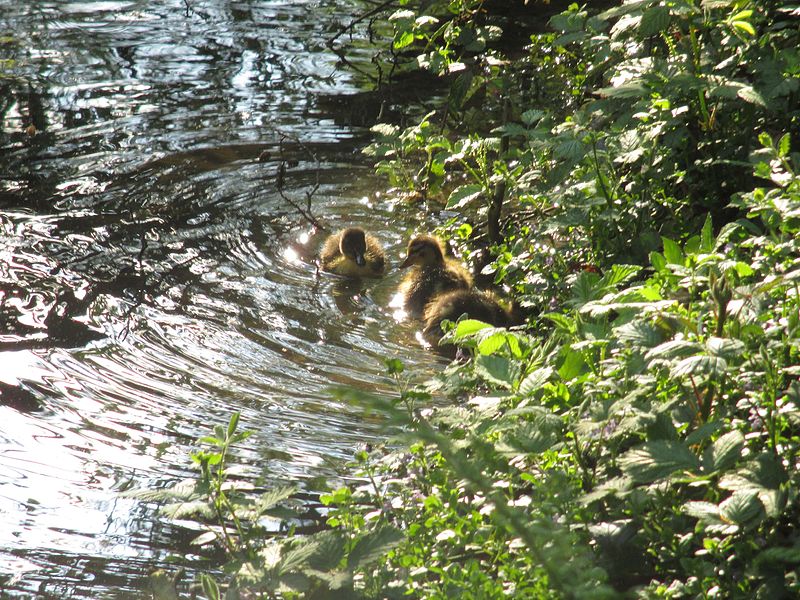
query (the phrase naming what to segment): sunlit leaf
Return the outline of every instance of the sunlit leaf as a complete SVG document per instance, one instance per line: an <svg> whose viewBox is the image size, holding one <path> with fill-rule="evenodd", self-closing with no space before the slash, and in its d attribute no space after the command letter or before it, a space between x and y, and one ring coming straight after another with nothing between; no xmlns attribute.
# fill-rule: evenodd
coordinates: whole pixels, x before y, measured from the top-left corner
<svg viewBox="0 0 800 600"><path fill-rule="evenodd" d="M448 209L454 209L461 208L480 197L484 191L484 187L479 184L467 184L454 189L448 199L446 207Z"/></svg>
<svg viewBox="0 0 800 600"><path fill-rule="evenodd" d="M472 319L466 319L459 321L453 334L453 339L457 341L472 337L479 332L486 329L492 328L492 326L484 322Z"/></svg>
<svg viewBox="0 0 800 600"><path fill-rule="evenodd" d="M736 430L727 433L719 438L705 451L703 459L704 467L709 471L718 471L727 469L733 466L740 457L743 449L745 440L743 435L740 431Z"/></svg>
<svg viewBox="0 0 800 600"><path fill-rule="evenodd" d="M765 514L764 508L758 497L758 493L753 490L736 490L732 496L720 504L720 515L723 521L741 526L746 524L750 521L762 518Z"/></svg>
<svg viewBox="0 0 800 600"><path fill-rule="evenodd" d="M526 396L530 395L535 391L541 388L545 383L551 379L554 373L553 368L548 366L536 370L528 374L519 386L518 393L522 396Z"/></svg>
<svg viewBox="0 0 800 600"><path fill-rule="evenodd" d="M217 534L211 530L207 532L203 533L192 539L190 543L197 546L203 546L213 542L217 540Z"/></svg>
<svg viewBox="0 0 800 600"><path fill-rule="evenodd" d="M707 375L718 377L724 374L727 369L727 361L719 357L702 354L683 359L673 366L671 370L671 375L677 378L690 375L694 376Z"/></svg>
<svg viewBox="0 0 800 600"><path fill-rule="evenodd" d="M665 478L678 471L696 471L700 465L699 461L692 451L682 442L674 440L655 440L634 448L619 458L619 465L623 472L631 477L637 482L648 483Z"/></svg>
<svg viewBox="0 0 800 600"><path fill-rule="evenodd" d="M475 373L488 382L510 390L513 385L519 372L519 366L505 357L493 355L478 355L475 361Z"/></svg>

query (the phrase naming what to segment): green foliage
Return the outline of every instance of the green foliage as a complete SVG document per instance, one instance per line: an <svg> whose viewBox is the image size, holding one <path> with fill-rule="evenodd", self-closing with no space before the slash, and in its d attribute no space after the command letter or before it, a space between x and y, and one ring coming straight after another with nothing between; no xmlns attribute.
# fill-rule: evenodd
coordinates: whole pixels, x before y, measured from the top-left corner
<svg viewBox="0 0 800 600"><path fill-rule="evenodd" d="M430 205L456 215L442 227L463 242L487 241L489 260L479 266L531 313L526 327L496 328L468 318L453 325L442 341L458 345L466 357L420 387L398 359L386 360L387 375L397 383L397 399L340 389L335 394L381 415L400 436L391 446L357 454L353 467L363 481L323 495L328 530L268 539L251 524L264 505L273 509L289 490L252 500L226 471L236 424L208 439L216 451L195 455L201 478L145 497L166 499L168 515L215 520L212 532L232 557L230 590L294 597L435 598L453 597L793 597L800 594L800 538L797 528L800 442L800 189L796 133L800 116L800 30L796 27L797 7L778 2L695 0L626 2L599 12L573 5L549 20L554 32L533 34L524 49L501 42L502 15L477 0L451 0L420 5L404 1L389 19L388 62L399 73L421 68L445 80L448 91L413 125L378 124L368 153L402 196L427 198ZM218 595L213 580L202 580L207 597Z"/></svg>

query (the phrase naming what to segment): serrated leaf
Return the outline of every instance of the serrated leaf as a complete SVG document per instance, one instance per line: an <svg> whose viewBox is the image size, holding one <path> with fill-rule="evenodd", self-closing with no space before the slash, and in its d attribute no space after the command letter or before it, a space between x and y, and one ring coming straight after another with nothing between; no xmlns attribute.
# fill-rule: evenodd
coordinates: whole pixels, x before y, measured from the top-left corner
<svg viewBox="0 0 800 600"><path fill-rule="evenodd" d="M601 97L616 99L637 98L642 98L649 97L651 93L649 88L641 82L637 81L631 82L614 87L608 87L599 89L596 93Z"/></svg>
<svg viewBox="0 0 800 600"><path fill-rule="evenodd" d="M709 502L699 501L691 501L683 504L683 511L688 515L698 519L705 523L721 523L719 507L715 504Z"/></svg>
<svg viewBox="0 0 800 600"><path fill-rule="evenodd" d="M668 28L670 23L671 17L669 8L662 6L654 6L647 9L643 12L639 28L639 35L646 37L657 34Z"/></svg>
<svg viewBox="0 0 800 600"><path fill-rule="evenodd" d="M728 338L721 338L711 336L706 342L706 347L707 351L710 355L726 359L736 358L741 356L745 349L745 344L739 340Z"/></svg>
<svg viewBox="0 0 800 600"><path fill-rule="evenodd" d="M523 421L518 423L515 428L507 432L498 445L498 450L503 454L509 454L514 455L522 453L527 454L538 454L549 449L558 441L558 437L554 431L543 427L541 423Z"/></svg>
<svg viewBox="0 0 800 600"><path fill-rule="evenodd" d="M656 359L668 360L694 354L702 350L702 346L698 343L686 340L671 340L657 346L646 353L645 358L649 361Z"/></svg>
<svg viewBox="0 0 800 600"><path fill-rule="evenodd" d="M205 517L214 517L215 515L213 508L206 501L197 501L179 502L166 505L160 508L159 512L165 516L172 519L179 519L199 515Z"/></svg>
<svg viewBox="0 0 800 600"><path fill-rule="evenodd" d="M311 558L315 556L318 551L318 542L313 538L296 536L298 537L292 538L294 542L291 548L286 549L285 546L277 567L279 574L284 575L295 572L299 569L308 566Z"/></svg>
<svg viewBox="0 0 800 600"><path fill-rule="evenodd" d="M540 389L544 384L552 378L554 371L551 367L547 366L536 370L528 374L519 386L518 393L522 396L529 396L535 391Z"/></svg>
<svg viewBox="0 0 800 600"><path fill-rule="evenodd" d="M473 319L464 319L464 320L459 321L453 334L453 339L457 341L472 337L479 332L493 327L491 325L481 321Z"/></svg>
<svg viewBox="0 0 800 600"><path fill-rule="evenodd" d="M642 483L648 483L668 477L678 471L696 471L700 465L699 461L689 448L682 442L674 440L656 440L632 449L619 458L619 465L623 472L631 477L636 481Z"/></svg>
<svg viewBox="0 0 800 600"><path fill-rule="evenodd" d="M481 339L478 345L478 351L484 355L490 355L495 353L506 345L507 333L503 331L496 331Z"/></svg>
<svg viewBox="0 0 800 600"><path fill-rule="evenodd" d="M714 251L714 246L713 225L710 211L707 215L702 228L700 238L701 241L700 246L703 253L709 254Z"/></svg>
<svg viewBox="0 0 800 600"><path fill-rule="evenodd" d="M484 188L481 184L466 184L453 190L448 199L446 206L447 209L456 209L461 208L480 197L483 194Z"/></svg>
<svg viewBox="0 0 800 600"><path fill-rule="evenodd" d="M684 262L684 255L679 245L674 241L666 237L662 237L663 250L663 255L668 264L678 265L683 266Z"/></svg>
<svg viewBox="0 0 800 600"><path fill-rule="evenodd" d="M652 348L660 344L663 339L663 333L658 327L649 323L641 321L632 321L615 329L615 333L618 340L622 342L627 342L635 346L647 348Z"/></svg>
<svg viewBox="0 0 800 600"><path fill-rule="evenodd" d="M737 90L737 96L748 103L755 104L764 107L768 106L767 105L766 101L760 93L750 86L744 86Z"/></svg>
<svg viewBox="0 0 800 600"><path fill-rule="evenodd" d="M544 111L536 109L529 109L522 113L521 118L524 123L529 126L542 119L546 114Z"/></svg>
<svg viewBox="0 0 800 600"><path fill-rule="evenodd" d="M753 490L736 490L732 496L724 501L720 505L720 515L723 521L741 526L746 524L750 521L758 519L759 516L763 517L765 513L764 508L758 497L758 493Z"/></svg>
<svg viewBox="0 0 800 600"><path fill-rule="evenodd" d="M678 378L686 376L694 376L707 375L715 377L719 377L725 373L727 369L727 361L722 358L701 354L684 358L672 367L671 372L672 377Z"/></svg>
<svg viewBox="0 0 800 600"><path fill-rule="evenodd" d="M788 156L791 148L791 140L790 135L787 133L780 138L778 145L778 152L779 156L783 157Z"/></svg>
<svg viewBox="0 0 800 600"><path fill-rule="evenodd" d="M399 530L393 527L387 525L366 535L358 541L353 549L349 554L347 564L351 570L368 566L374 563L378 560L390 550L398 545L404 538L404 534Z"/></svg>
<svg viewBox="0 0 800 600"><path fill-rule="evenodd" d="M736 430L727 433L716 440L706 451L704 455L704 463L708 471L718 471L727 469L733 466L740 457L745 442L743 434L740 431Z"/></svg>
<svg viewBox="0 0 800 600"><path fill-rule="evenodd" d="M322 571L314 569L306 569L302 572L309 576L323 581L329 590L339 590L346 586L350 585L352 581L352 574L348 571Z"/></svg>
<svg viewBox="0 0 800 600"><path fill-rule="evenodd" d="M567 159L575 161L579 160L584 156L586 151L583 144L579 140L573 139L567 139L559 144L554 148L554 152L557 157L561 159Z"/></svg>
<svg viewBox="0 0 800 600"><path fill-rule="evenodd" d="M503 388L510 389L515 381L519 371L519 366L513 362L504 357L493 355L478 355L474 363L475 373L488 382Z"/></svg>

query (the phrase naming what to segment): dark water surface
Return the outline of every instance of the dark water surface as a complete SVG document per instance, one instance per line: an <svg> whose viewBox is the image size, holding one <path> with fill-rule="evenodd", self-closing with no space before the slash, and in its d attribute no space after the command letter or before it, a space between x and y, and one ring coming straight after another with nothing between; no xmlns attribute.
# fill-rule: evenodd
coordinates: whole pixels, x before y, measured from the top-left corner
<svg viewBox="0 0 800 600"><path fill-rule="evenodd" d="M413 223L406 212L373 192L382 185L360 161L366 131L346 125L347 116L330 112L331 98L355 92L362 83L341 68L323 42L358 12L358 3L339 1L191 0L73 1L0 0L0 596L70 598L145 598L146 575L173 553L190 565L196 550L187 543L196 533L157 518L154 505L119 495L121 489L164 486L192 474L189 456L197 438L241 410L243 427L256 433L239 455L256 484L292 481L308 492L319 490L319 481L335 476L359 443L386 438L383 426L356 407L333 401L327 389L335 384L391 391L383 374L382 357L397 357L424 373L441 361L415 344L413 324L395 322L385 307L398 277L357 285L318 273L308 257L320 242L309 224L276 188L281 162L285 196L303 205L311 192L314 214L329 228L355 223L369 227L383 240L395 265Z"/></svg>

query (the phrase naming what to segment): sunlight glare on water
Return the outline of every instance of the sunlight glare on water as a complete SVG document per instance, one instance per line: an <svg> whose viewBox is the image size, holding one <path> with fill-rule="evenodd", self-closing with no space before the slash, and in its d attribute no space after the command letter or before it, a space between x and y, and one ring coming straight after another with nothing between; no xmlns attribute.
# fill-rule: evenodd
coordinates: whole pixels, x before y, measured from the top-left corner
<svg viewBox="0 0 800 600"><path fill-rule="evenodd" d="M177 525L157 515L157 505L121 495L124 490L162 488L191 476L196 440L240 411L242 428L254 431L251 440L237 449L235 459L256 488L290 482L312 496L326 479L334 481L360 444L386 440L384 424L358 407L334 399L329 389L340 384L369 392L396 393L384 371L384 358L398 358L422 378L443 363L415 340L416 323L394 321L389 303L399 278L395 263L411 230L420 228L414 212L391 204L375 191L384 184L359 159L368 132L349 125L347 101L340 115L322 107L322 95L353 94L365 83L342 69L323 42L359 11L354 3L181 0L82 2L35 0L0 5L0 20L12 41L0 44L0 58L14 63L14 77L1 80L0 163L0 378L0 591L12 597L139 598L151 570L176 564L192 569L203 551L187 544L197 533L188 521ZM314 256L325 237L297 208L308 205L328 232L352 225L366 227L384 243L390 263L386 278L355 282L318 271Z"/></svg>

